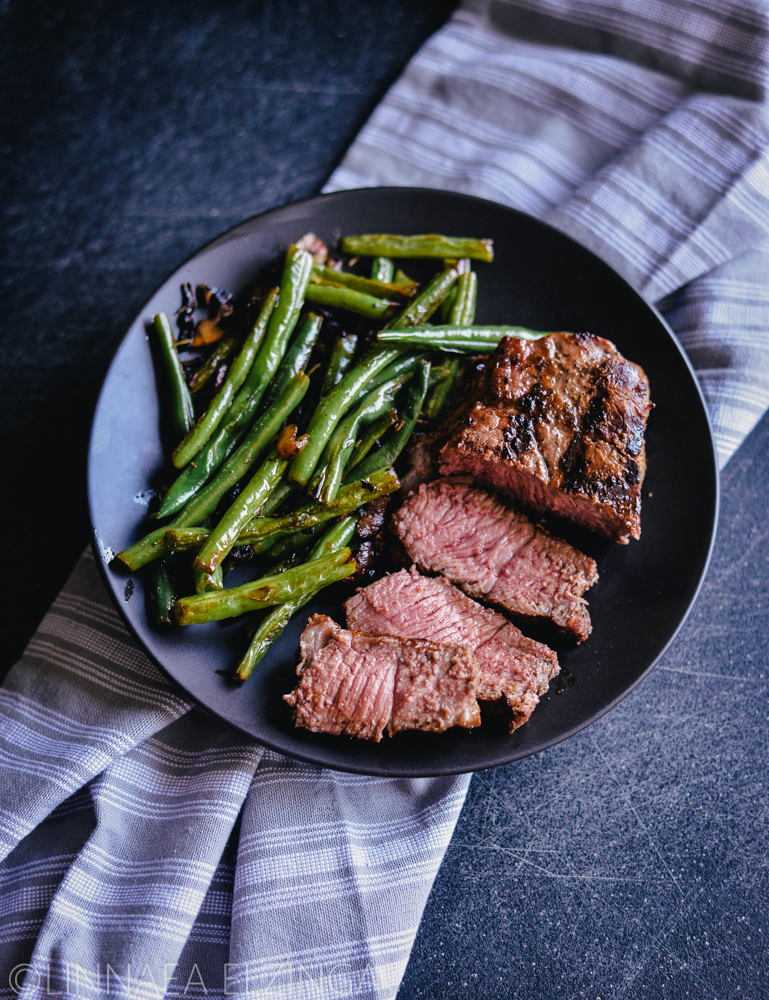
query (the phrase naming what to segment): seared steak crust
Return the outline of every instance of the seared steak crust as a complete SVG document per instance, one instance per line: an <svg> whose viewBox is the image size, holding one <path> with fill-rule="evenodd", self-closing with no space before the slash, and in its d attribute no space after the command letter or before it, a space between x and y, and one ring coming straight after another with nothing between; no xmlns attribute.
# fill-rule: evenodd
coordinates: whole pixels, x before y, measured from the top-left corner
<svg viewBox="0 0 769 1000"><path fill-rule="evenodd" d="M623 358L610 341L587 334L554 334L536 341L505 338L487 361L480 364L465 396L471 402L446 425L447 438L437 454L441 474L470 473L475 479L513 497L537 511L551 511L623 544L640 535L641 487L645 471L644 431L651 406L648 381L642 369Z"/></svg>
<svg viewBox="0 0 769 1000"><path fill-rule="evenodd" d="M481 723L476 694L480 666L469 645L447 644L342 630L332 619L322 615L313 615L303 633L300 644L302 659L297 669L300 680L294 691L283 698L294 710L295 724L316 732L344 734L379 742L386 727L390 734L407 729L441 732L455 725L470 728Z"/></svg>
<svg viewBox="0 0 769 1000"><path fill-rule="evenodd" d="M480 666L477 696L479 701L495 702L509 714L511 731L526 722L551 680L559 671L557 655L545 645L527 638L503 616L476 603L442 577L425 578L413 567L382 578L348 599L346 606L348 626L378 633L428 639L439 642L465 643L474 650Z"/></svg>
<svg viewBox="0 0 769 1000"><path fill-rule="evenodd" d="M412 561L425 570L441 573L471 596L487 600L529 621L549 621L560 631L582 641L590 634L591 626L586 602L581 595L597 580L597 569L594 561L471 483L467 478L438 480L420 487L392 517L392 527Z"/></svg>

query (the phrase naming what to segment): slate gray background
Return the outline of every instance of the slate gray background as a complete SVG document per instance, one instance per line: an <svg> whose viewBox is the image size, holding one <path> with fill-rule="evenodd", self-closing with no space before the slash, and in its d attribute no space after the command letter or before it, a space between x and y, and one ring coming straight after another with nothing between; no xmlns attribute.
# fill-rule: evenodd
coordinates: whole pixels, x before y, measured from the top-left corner
<svg viewBox="0 0 769 1000"><path fill-rule="evenodd" d="M83 468L91 413L108 358L137 309L166 274L203 242L251 214L318 191L382 93L421 42L447 18L454 4L415 0L202 3L8 0L0 5L1 110L2 298L0 385L3 480L2 669L16 659L88 539ZM428 906L399 998L467 996L539 998L760 998L769 996L768 823L769 675L766 638L769 633L769 419L765 418L724 472L720 534L711 568L693 614L659 668L618 709L577 737L529 761L477 775Z"/></svg>

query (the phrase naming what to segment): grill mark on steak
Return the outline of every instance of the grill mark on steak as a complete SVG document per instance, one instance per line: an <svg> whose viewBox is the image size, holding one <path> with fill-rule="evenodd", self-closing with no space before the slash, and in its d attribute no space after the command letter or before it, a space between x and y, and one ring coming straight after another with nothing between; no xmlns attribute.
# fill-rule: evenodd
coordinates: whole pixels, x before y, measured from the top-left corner
<svg viewBox="0 0 769 1000"><path fill-rule="evenodd" d="M299 684L284 700L293 708L295 724L313 731L380 741L386 728L390 735L409 729L440 732L454 726L471 728L480 724L480 712L476 697L480 664L467 644L433 642L343 629L325 615L313 615L303 633L300 642L302 659L297 669Z"/></svg>
<svg viewBox="0 0 769 1000"><path fill-rule="evenodd" d="M411 496L392 517L392 527L411 560L425 570L441 573L471 596L489 601L530 622L549 622L560 632L582 641L590 634L591 624L586 602L581 595L597 581L597 567L593 560L479 488L466 479L442 479L421 486L418 493Z"/></svg>
<svg viewBox="0 0 769 1000"><path fill-rule="evenodd" d="M465 473L540 512L553 512L621 543L640 536L641 487L645 471L644 433L651 406L648 381L642 369L623 358L610 341L587 334L554 334L533 342L506 337L487 361L479 365L466 394L467 403L443 426L441 444L435 446L441 474Z"/></svg>
<svg viewBox="0 0 769 1000"><path fill-rule="evenodd" d="M480 666L477 697L479 701L495 703L508 714L510 732L525 723L559 669L557 655L545 645L526 637L502 615L478 604L442 577L423 577L413 567L382 578L348 599L345 606L348 626L374 633L429 639L438 642L467 643L474 651Z"/></svg>

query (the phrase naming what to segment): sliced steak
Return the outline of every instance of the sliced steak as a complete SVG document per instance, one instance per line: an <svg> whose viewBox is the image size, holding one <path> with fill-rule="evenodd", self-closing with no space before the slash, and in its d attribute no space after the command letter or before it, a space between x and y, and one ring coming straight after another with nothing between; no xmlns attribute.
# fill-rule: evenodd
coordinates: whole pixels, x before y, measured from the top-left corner
<svg viewBox="0 0 769 1000"><path fill-rule="evenodd" d="M648 381L642 369L623 358L610 341L587 334L554 334L533 342L506 337L487 361L478 365L475 376L466 393L467 403L445 426L446 437L437 454L441 474L470 473L476 480L514 498L537 511L551 511L621 543L640 536L641 486L645 471L644 431L651 406Z"/></svg>
<svg viewBox="0 0 769 1000"><path fill-rule="evenodd" d="M480 665L480 676L477 695L479 701L494 702L509 714L511 731L526 721L559 668L556 654L545 645L527 638L503 616L476 603L442 577L430 578L421 576L414 567L382 578L357 593L346 602L348 627L377 633L427 639L438 642L465 643L473 649Z"/></svg>
<svg viewBox="0 0 769 1000"><path fill-rule="evenodd" d="M424 570L441 573L471 596L499 605L529 622L550 622L561 632L582 641L590 634L591 626L587 605L582 595L597 580L597 566L593 560L472 484L468 479L440 479L420 487L392 517L392 526L410 558Z"/></svg>
<svg viewBox="0 0 769 1000"><path fill-rule="evenodd" d="M478 662L469 646L370 634L342 629L331 619L322 615L313 615L302 635L300 647L302 659L297 669L300 680L294 691L283 698L294 710L295 724L316 732L350 735L379 742L386 728L391 734L408 729L441 732L453 726L470 728L481 723L476 695L479 673Z"/></svg>

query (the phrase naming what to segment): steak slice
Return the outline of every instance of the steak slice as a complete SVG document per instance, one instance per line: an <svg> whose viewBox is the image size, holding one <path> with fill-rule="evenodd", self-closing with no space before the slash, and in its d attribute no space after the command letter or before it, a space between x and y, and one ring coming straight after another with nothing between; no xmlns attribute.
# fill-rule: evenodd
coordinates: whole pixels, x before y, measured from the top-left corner
<svg viewBox="0 0 769 1000"><path fill-rule="evenodd" d="M420 487L392 517L392 526L412 561L425 570L441 573L471 596L487 600L530 622L550 622L561 632L582 641L590 634L591 626L587 605L582 595L597 580L597 566L593 560L479 488L466 479L440 479Z"/></svg>
<svg viewBox="0 0 769 1000"><path fill-rule="evenodd" d="M302 635L300 645L302 659L297 669L300 680L294 691L283 698L293 708L295 724L316 732L350 735L379 742L386 727L391 734L407 729L441 732L453 726L470 728L480 724L480 714L475 694L479 675L478 661L467 644L447 644L379 635L341 629L332 619L322 615L313 615Z"/></svg>
<svg viewBox="0 0 769 1000"><path fill-rule="evenodd" d="M535 341L505 338L488 360L480 364L466 394L469 402L445 425L446 438L437 455L441 474L470 473L474 479L518 500L537 511L551 511L621 543L640 536L641 487L645 471L644 431L651 406L648 381L642 369L623 358L610 341L588 334L554 334Z"/></svg>
<svg viewBox="0 0 769 1000"><path fill-rule="evenodd" d="M503 616L476 603L442 577L423 577L413 567L382 578L349 598L346 603L348 626L376 633L428 639L438 642L465 643L474 650L480 666L477 696L479 701L494 702L509 714L511 731L526 722L551 680L559 671L557 655L545 645L527 638Z"/></svg>

